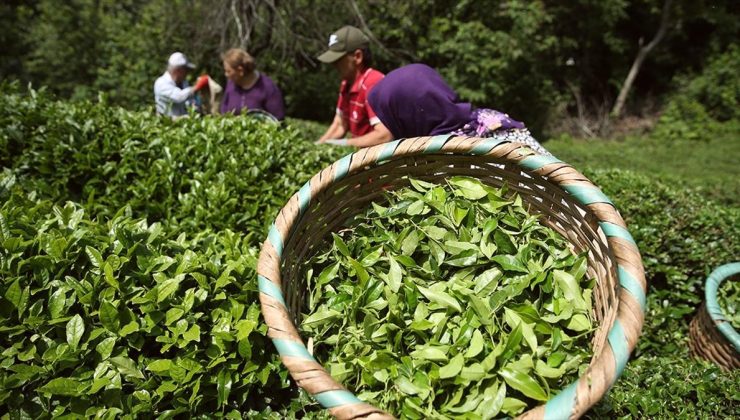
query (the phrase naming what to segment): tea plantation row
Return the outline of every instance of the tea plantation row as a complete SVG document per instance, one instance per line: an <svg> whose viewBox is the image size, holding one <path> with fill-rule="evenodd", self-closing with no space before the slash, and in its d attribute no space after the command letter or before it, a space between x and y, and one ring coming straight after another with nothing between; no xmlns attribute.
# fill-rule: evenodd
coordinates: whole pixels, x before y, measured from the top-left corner
<svg viewBox="0 0 740 420"><path fill-rule="evenodd" d="M282 127L239 118L194 118L173 122L100 104L58 102L43 92L11 92L0 96L0 365L0 410L15 418L81 415L111 418L122 415L169 418L184 413L196 416L259 417L299 417L316 407L302 407L308 400L295 390L269 341L259 312L255 271L256 257L268 225L284 202L311 176L347 151L312 145L301 123ZM688 357L687 351L688 323L700 300L703 278L713 267L740 256L740 210L711 203L692 191L680 190L624 170L596 170L587 173L617 203L641 249L651 288L644 332L628 368L607 397L590 413L594 416L729 416L737 409L740 378Z"/></svg>

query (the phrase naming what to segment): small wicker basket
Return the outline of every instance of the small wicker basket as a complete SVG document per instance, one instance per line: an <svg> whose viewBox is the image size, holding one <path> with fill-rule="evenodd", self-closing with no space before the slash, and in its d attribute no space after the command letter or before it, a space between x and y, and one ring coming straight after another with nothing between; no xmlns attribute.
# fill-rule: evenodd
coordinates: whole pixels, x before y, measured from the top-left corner
<svg viewBox="0 0 740 420"><path fill-rule="evenodd" d="M726 371L740 368L740 335L724 317L717 301L717 294L720 283L740 273L740 261L718 267L710 274L705 283L705 301L691 322L689 331L690 339L690 348L693 355L714 362Z"/></svg>
<svg viewBox="0 0 740 420"><path fill-rule="evenodd" d="M388 418L392 416L360 400L332 378L307 350L296 328L306 296L303 278L304 265L331 232L339 229L353 216L365 210L372 201L384 200L384 190L400 188L409 184L408 177L434 182L455 175L476 177L486 184L498 187L506 184L510 190L516 191L541 221L567 238L577 252L588 251L588 276L596 279L594 313L599 325L592 342L594 355L586 373L547 402L522 414L521 418L576 418L583 414L605 394L621 373L639 337L644 317L646 284L639 251L623 220L610 200L581 173L554 157L539 155L524 145L494 138L437 136L404 139L361 150L343 158L318 173L293 196L279 213L261 250L258 265L258 277L262 312L269 328L268 333L294 380L338 419Z"/></svg>

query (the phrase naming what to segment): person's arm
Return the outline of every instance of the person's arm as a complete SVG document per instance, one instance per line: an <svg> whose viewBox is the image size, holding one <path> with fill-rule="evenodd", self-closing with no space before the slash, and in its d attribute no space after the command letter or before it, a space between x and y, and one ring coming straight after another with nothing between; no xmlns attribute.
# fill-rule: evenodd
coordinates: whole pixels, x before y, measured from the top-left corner
<svg viewBox="0 0 740 420"><path fill-rule="evenodd" d="M174 84L159 83L155 86L156 92L159 96L169 99L172 103L183 103L192 95L194 91L192 87L188 87L181 89Z"/></svg>
<svg viewBox="0 0 740 420"><path fill-rule="evenodd" d="M155 94L168 99L169 100L174 103L183 103L193 96L195 92L207 86L208 80L208 75L203 75L198 78L196 85L193 88L188 86L181 89L174 82L170 83L163 83L159 81L155 83Z"/></svg>
<svg viewBox="0 0 740 420"><path fill-rule="evenodd" d="M368 118L372 128L370 132L364 135L349 139L347 145L363 148L385 143L393 139L393 136L389 129L383 124L367 99L365 103Z"/></svg>
<svg viewBox="0 0 740 420"><path fill-rule="evenodd" d="M336 108L336 115L327 131L315 142L318 143L322 143L329 139L338 139L344 137L349 129L348 122L349 121L343 118L343 112L347 113L349 109L349 103L348 98L345 94L346 81L342 81L340 85L339 93Z"/></svg>
<svg viewBox="0 0 740 420"><path fill-rule="evenodd" d="M332 123L325 133L319 139L316 143L322 143L328 139L336 139L341 138L347 133L347 128L342 117L337 113Z"/></svg>
<svg viewBox="0 0 740 420"><path fill-rule="evenodd" d="M363 148L385 143L393 139L392 133L388 130L386 126L379 122L378 122L369 133L361 136L349 139L347 145Z"/></svg>

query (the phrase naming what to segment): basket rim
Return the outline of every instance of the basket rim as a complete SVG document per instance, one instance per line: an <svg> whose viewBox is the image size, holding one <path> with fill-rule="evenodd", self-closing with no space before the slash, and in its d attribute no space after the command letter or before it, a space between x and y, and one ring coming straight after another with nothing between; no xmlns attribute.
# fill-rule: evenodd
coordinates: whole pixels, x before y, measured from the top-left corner
<svg viewBox="0 0 740 420"><path fill-rule="evenodd" d="M740 262L733 262L718 267L712 271L705 281L705 295L706 309L715 326L734 347L736 352L740 353L740 334L733 328L731 324L725 317L719 304L717 297L719 288L722 282L736 274L740 273Z"/></svg>
<svg viewBox="0 0 740 420"><path fill-rule="evenodd" d="M268 326L268 335L276 347L283 363L289 370L294 380L337 418L354 418L371 415L382 416L387 414L360 400L333 379L308 351L288 313L282 291L280 271L284 243L288 238L296 221L304 214L313 197L350 174L361 172L366 166L379 166L390 160L417 155L449 155L490 156L518 166L522 171L544 177L563 190L577 202L593 211L613 253L617 277L617 314L607 333L607 339L599 354L594 354L593 361L585 373L546 402L525 412L523 416L539 418L562 418L581 415L600 399L616 381L623 371L640 334L644 319L646 303L646 285L643 266L637 246L615 206L603 192L573 167L555 157L539 154L525 145L501 139L438 135L438 136L401 139L356 151L341 158L315 175L294 194L280 211L271 227L260 251L257 270L262 313ZM557 179L549 178L557 171Z"/></svg>

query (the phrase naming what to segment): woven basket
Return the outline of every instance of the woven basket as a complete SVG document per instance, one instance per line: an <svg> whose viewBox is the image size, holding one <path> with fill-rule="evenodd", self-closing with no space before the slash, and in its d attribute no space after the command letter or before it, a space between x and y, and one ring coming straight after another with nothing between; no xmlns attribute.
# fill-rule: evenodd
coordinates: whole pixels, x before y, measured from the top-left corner
<svg viewBox="0 0 740 420"><path fill-rule="evenodd" d="M740 368L740 335L724 317L717 301L717 294L719 286L723 281L740 273L740 261L718 267L710 274L705 283L705 301L702 305L690 324L690 348L693 355L714 362L726 371Z"/></svg>
<svg viewBox="0 0 740 420"><path fill-rule="evenodd" d="M383 200L385 190L403 187L409 184L407 176L432 182L456 175L470 176L496 187L506 184L510 190L516 191L529 206L531 212L541 216L541 221L567 238L577 252L588 251L588 275L597 280L594 290L594 315L600 325L593 338L594 357L584 375L546 403L522 414L522 418L577 418L599 400L620 375L638 339L644 318L646 284L639 252L620 215L610 200L583 175L570 166L553 157L540 155L523 145L503 140L445 136L402 139L365 149L346 156L318 173L293 196L279 213L262 247L258 264L258 277L262 312L269 328L268 333L294 380L338 419L391 418L388 414L360 400L331 377L307 350L296 328L307 291L303 282L304 262L308 260L331 232L339 229L353 216L365 210L374 201Z"/></svg>

